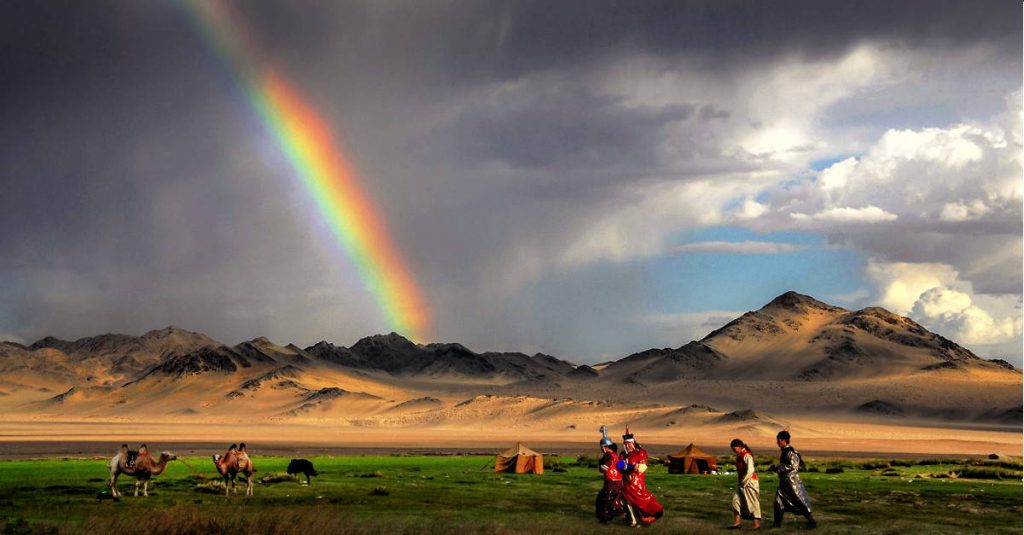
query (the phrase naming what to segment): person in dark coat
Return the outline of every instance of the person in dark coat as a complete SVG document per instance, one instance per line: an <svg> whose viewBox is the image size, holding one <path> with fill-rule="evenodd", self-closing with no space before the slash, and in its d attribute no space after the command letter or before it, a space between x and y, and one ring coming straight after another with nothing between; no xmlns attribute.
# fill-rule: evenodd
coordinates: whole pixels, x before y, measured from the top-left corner
<svg viewBox="0 0 1024 535"><path fill-rule="evenodd" d="M601 431L603 435L600 444L603 454L599 464L599 469L604 477L604 486L597 496L596 505L596 516L603 523L609 522L618 516L625 514L625 509L622 496L623 487L622 474L617 466L619 459L617 452L617 447L606 434L606 427L602 426Z"/></svg>
<svg viewBox="0 0 1024 535"><path fill-rule="evenodd" d="M779 478L779 484L774 503L774 512L773 527L781 527L784 513L789 512L803 516L807 519L807 525L810 530L818 526L811 512L811 504L805 488L798 474L802 461L800 455L790 443L791 436L788 431L782 430L777 435L777 444L781 451L779 464L777 471Z"/></svg>

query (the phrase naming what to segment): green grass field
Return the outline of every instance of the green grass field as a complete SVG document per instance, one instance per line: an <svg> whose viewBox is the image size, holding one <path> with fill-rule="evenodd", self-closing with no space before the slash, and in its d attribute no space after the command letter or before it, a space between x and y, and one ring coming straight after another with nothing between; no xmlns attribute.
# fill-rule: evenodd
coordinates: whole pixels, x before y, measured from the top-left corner
<svg viewBox="0 0 1024 535"><path fill-rule="evenodd" d="M545 475L493 474L487 457L383 456L311 457L320 474L308 488L282 475L289 459L255 456L259 479L268 476L278 481L256 484L254 497L225 497L212 479L215 475L210 458L185 458L198 472L177 461L150 485L150 497L132 497L133 478L122 476L120 488L125 497L115 502L104 494L107 473L105 460L0 461L0 533L204 533L288 534L295 533L543 533L547 534L618 533L632 531L622 523L601 526L594 518L593 503L602 482L597 470L574 458L547 458ZM954 460L924 461L811 461L803 478L811 496L821 533L1022 533L1022 487L1019 461L968 465ZM662 465L651 467L648 483L666 509L666 516L649 530L666 533L717 533L731 521L730 503L736 476L670 476ZM758 458L766 529L771 523L771 504L778 480L767 471L768 457ZM784 532L802 531L803 520L788 516ZM949 477L950 472L986 479Z"/></svg>

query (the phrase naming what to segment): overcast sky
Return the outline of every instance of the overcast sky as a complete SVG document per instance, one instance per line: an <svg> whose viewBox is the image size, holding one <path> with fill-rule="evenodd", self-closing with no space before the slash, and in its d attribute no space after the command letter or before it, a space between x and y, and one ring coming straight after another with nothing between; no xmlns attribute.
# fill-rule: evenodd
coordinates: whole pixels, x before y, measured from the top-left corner
<svg viewBox="0 0 1024 535"><path fill-rule="evenodd" d="M263 62L282 71L331 124L425 295L434 319L430 340L462 342L474 350L540 351L578 362L594 362L653 347L677 347L790 289L851 309L876 305L904 314L980 354L1021 364L1022 224L1022 15L1020 2L508 1L232 2ZM331 238L311 199L182 5L172 1L70 2L4 1L0 13L0 337L28 343L47 334L69 339L107 332L138 334L173 323L232 344L261 335L304 346L323 339L344 345L391 328L348 257Z"/></svg>

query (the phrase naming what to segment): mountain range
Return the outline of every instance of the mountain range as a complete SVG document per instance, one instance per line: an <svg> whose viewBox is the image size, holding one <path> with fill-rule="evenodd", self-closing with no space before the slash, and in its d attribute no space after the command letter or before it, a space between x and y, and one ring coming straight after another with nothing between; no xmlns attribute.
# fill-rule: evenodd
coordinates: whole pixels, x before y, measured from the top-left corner
<svg viewBox="0 0 1024 535"><path fill-rule="evenodd" d="M724 424L770 429L783 427L787 418L808 414L868 421L916 420L1021 425L1021 372L1003 360L987 360L908 319L877 307L851 311L790 291L699 339L675 348L651 349L598 365L578 365L549 355L500 352L477 353L458 343L417 344L395 333L369 336L346 348L323 341L307 347L280 346L263 337L229 346L200 333L169 327L136 336L109 334L68 341L47 337L27 346L0 341L0 409L12 419L117 419L142 414L154 419L211 421L230 420L300 421L400 427L441 426L499 418L551 429L570 429L593 422L641 422L658 426Z"/></svg>

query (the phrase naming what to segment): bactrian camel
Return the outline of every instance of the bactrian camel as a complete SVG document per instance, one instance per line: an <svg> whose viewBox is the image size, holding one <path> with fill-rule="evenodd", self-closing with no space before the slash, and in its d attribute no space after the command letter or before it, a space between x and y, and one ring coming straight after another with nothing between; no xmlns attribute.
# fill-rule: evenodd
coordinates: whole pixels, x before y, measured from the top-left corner
<svg viewBox="0 0 1024 535"><path fill-rule="evenodd" d="M169 452L161 452L158 460L151 456L146 445L142 444L137 452L130 451L127 444L123 444L117 454L110 459L109 466L110 471L109 486L112 497L120 499L121 495L117 488L117 480L120 474L127 474L136 478L134 495L139 496L140 485L142 489L143 496L148 496L148 485L152 477L161 474L166 470L168 462L177 459L175 455Z"/></svg>
<svg viewBox="0 0 1024 535"><path fill-rule="evenodd" d="M217 455L213 455L213 461L220 475L224 478L225 486L225 495L230 496L229 491L233 489L237 496L236 477L240 474L244 475L247 481L246 492L246 496L253 496L253 473L256 471L250 458L247 453L245 443L240 444L232 444L223 456ZM231 485L229 490L228 484L229 480Z"/></svg>

